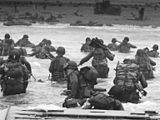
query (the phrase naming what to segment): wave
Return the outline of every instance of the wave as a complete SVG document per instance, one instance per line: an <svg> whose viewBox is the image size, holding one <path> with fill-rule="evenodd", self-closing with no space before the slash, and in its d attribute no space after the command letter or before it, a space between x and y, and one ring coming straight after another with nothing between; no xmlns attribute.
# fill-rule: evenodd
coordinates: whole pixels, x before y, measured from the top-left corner
<svg viewBox="0 0 160 120"><path fill-rule="evenodd" d="M144 26L132 25L126 25L114 24L110 25L96 26L73 26L68 23L61 23L51 24L43 23L45 24L35 23L37 24L33 24L31 27L47 28L61 28L59 29L64 28L79 29L92 29L107 30L124 31L128 30L133 31L138 31L136 30L143 31L160 31L160 27L156 26L151 26L153 25L148 26Z"/></svg>
<svg viewBox="0 0 160 120"><path fill-rule="evenodd" d="M68 28L73 29L91 29L95 30L93 29L100 30L108 30L121 31L125 31L127 30L131 32L134 31L144 31L142 32L147 31L155 31L159 32L160 31L160 27L156 26L146 26L130 25L122 25L118 24L106 25L105 24L101 26L73 26L69 24L71 23L52 23L48 24L46 23L40 24L42 23L36 23L34 24L30 25L32 26L23 26L26 27L30 27L34 28L32 27L41 28L45 28L49 29L53 28L58 29ZM1 23L0 21L0 26L5 27L11 27L9 26L4 26L2 21ZM14 27L23 27L21 26L11 26Z"/></svg>

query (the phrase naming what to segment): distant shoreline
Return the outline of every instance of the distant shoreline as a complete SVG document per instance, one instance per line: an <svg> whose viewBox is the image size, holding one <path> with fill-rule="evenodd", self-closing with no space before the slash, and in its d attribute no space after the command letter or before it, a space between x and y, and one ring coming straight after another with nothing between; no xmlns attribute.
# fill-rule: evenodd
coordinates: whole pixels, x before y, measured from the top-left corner
<svg viewBox="0 0 160 120"><path fill-rule="evenodd" d="M36 22L41 23L45 23L45 22L50 24L61 23L69 23L73 25L77 25L77 22L82 22L79 24L86 25L91 22L96 24L92 24L96 26L103 24L108 25L106 26L111 26L114 24L124 25L143 26L149 26L156 27L160 26L160 8L157 8L147 7L145 12L144 19L145 20L137 20L136 17L138 17L138 9L140 8L126 7L121 7L122 11L120 16L115 15L111 15L99 14L100 15L94 14L93 8L94 10L94 6L85 6L81 5L75 6L51 6L49 5L44 11L44 5L38 5L36 6L32 4L33 5L20 5L16 6L17 12L15 12L15 6L11 5L1 5L0 3L0 21L5 22L3 21L7 21L8 17L12 17L9 19L13 19L17 20L22 19L26 20L33 21L32 16L33 18L36 16L34 23ZM52 17L52 20L48 21L47 20ZM28 13L30 18L28 18Z"/></svg>

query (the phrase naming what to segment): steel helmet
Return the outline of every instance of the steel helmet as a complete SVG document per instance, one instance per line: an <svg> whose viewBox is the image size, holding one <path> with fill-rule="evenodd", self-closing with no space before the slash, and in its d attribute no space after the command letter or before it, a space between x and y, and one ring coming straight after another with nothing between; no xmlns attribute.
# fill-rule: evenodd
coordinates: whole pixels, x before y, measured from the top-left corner
<svg viewBox="0 0 160 120"><path fill-rule="evenodd" d="M116 38L112 38L112 43L116 43L117 39L116 41Z"/></svg>
<svg viewBox="0 0 160 120"><path fill-rule="evenodd" d="M74 61L69 61L67 67L66 65L66 69L77 69L77 63Z"/></svg>
<svg viewBox="0 0 160 120"><path fill-rule="evenodd" d="M154 44L152 48L155 50L158 50L159 48L157 44L155 44L155 46Z"/></svg>
<svg viewBox="0 0 160 120"><path fill-rule="evenodd" d="M141 56L145 53L144 50L140 49L138 49L136 53L136 56Z"/></svg>
<svg viewBox="0 0 160 120"><path fill-rule="evenodd" d="M22 38L28 38L30 37L26 34L22 36L24 37Z"/></svg>
<svg viewBox="0 0 160 120"><path fill-rule="evenodd" d="M17 49L12 50L9 54L9 59L15 60L19 60L20 58L20 51Z"/></svg>
<svg viewBox="0 0 160 120"><path fill-rule="evenodd" d="M64 55L65 53L65 48L63 47L58 47L56 51L57 54L61 54Z"/></svg>
<svg viewBox="0 0 160 120"><path fill-rule="evenodd" d="M10 36L7 32L5 35L5 38L10 38Z"/></svg>

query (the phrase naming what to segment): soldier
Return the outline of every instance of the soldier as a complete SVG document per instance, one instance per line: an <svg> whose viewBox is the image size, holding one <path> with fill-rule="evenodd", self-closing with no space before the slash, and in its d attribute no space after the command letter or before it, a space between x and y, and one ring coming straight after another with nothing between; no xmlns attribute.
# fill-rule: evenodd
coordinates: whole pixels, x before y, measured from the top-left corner
<svg viewBox="0 0 160 120"><path fill-rule="evenodd" d="M122 53L129 53L130 52L130 48L138 48L136 46L129 43L127 42L129 42L129 38L127 37L125 37L123 41L118 45L118 51Z"/></svg>
<svg viewBox="0 0 160 120"><path fill-rule="evenodd" d="M152 46L153 50L149 51L148 54L150 57L159 57L159 52L158 51L159 47L157 44L153 45L153 48Z"/></svg>
<svg viewBox="0 0 160 120"><path fill-rule="evenodd" d="M69 61L69 59L65 57L64 58L65 52L65 48L63 47L58 47L56 51L57 55L51 62L49 69L49 71L52 75L51 81L56 81L60 83L61 82L67 81L66 80L66 75L65 77L64 67Z"/></svg>
<svg viewBox="0 0 160 120"><path fill-rule="evenodd" d="M116 38L113 38L111 42L113 42L107 45L110 50L113 51L117 51L118 47L119 46L115 43L117 42Z"/></svg>
<svg viewBox="0 0 160 120"><path fill-rule="evenodd" d="M5 62L5 63L2 64L0 69L1 79L1 85L3 93L4 96L8 95L12 95L17 94L24 93L26 92L27 84L28 86L29 73L27 68L23 64L20 59L20 55L18 50L12 50L10 53L10 54L8 58Z"/></svg>
<svg viewBox="0 0 160 120"><path fill-rule="evenodd" d="M3 40L2 47L2 54L0 55L4 56L2 55L6 56L9 55L10 51L14 49L14 40L10 39L10 35L8 34L9 33L5 34L5 39Z"/></svg>
<svg viewBox="0 0 160 120"><path fill-rule="evenodd" d="M92 97L90 96L94 93L93 89L95 84L96 84L96 80L98 76L98 72L89 67L85 67L80 69L80 72L78 69L77 63L74 61L69 61L65 68L67 79L67 87L71 92L65 100L64 104L62 105L65 107L77 107L77 103L78 104L82 105L85 101L86 99Z"/></svg>
<svg viewBox="0 0 160 120"><path fill-rule="evenodd" d="M29 36L25 34L26 35L22 35L24 36L19 40L17 41L15 45L17 46L24 47L31 47L32 48L36 46L28 40Z"/></svg>
<svg viewBox="0 0 160 120"><path fill-rule="evenodd" d="M96 94L92 95L92 97L86 100L86 101L82 107L84 109L93 109L108 110L124 110L123 106L120 101L114 98L113 97L103 93L94 93Z"/></svg>
<svg viewBox="0 0 160 120"><path fill-rule="evenodd" d="M49 49L51 53L52 52L55 52L56 51L55 47L52 46L51 44L52 44L51 40L47 40L46 45Z"/></svg>
<svg viewBox="0 0 160 120"><path fill-rule="evenodd" d="M144 51L145 50L139 49L138 49L136 54L135 57L135 63L140 66L139 68L140 70L143 74L146 80L154 78L153 71L153 67L151 67L156 65L156 63L148 57Z"/></svg>
<svg viewBox="0 0 160 120"><path fill-rule="evenodd" d="M146 96L146 91L144 91L144 88L146 88L148 84L147 83L142 73L138 70L139 68L139 66L134 63L133 64L133 60L127 59L125 59L122 64L118 63L117 65L116 72L116 77L114 79L114 85L110 90L108 93L110 95L117 99L118 99L122 102L127 102L138 103L141 97L140 97L139 93L140 93L144 96Z"/></svg>
<svg viewBox="0 0 160 120"><path fill-rule="evenodd" d="M84 64L83 63L88 61L89 59L93 57L92 64L93 67L98 71L100 79L101 78L107 78L108 76L109 69L108 65L107 58L112 61L113 60L115 55L113 54L108 50L107 46L105 46L102 41L103 40L101 40L97 38L94 39L93 38L90 44L90 46L91 46L95 49L89 53L85 58L81 59L80 63L78 64L80 65Z"/></svg>
<svg viewBox="0 0 160 120"><path fill-rule="evenodd" d="M91 43L91 40L88 36L86 39L86 43L82 45L81 50L81 52L89 52L93 51L93 46L92 48L89 44Z"/></svg>
<svg viewBox="0 0 160 120"><path fill-rule="evenodd" d="M144 15L145 9L143 6L139 11L139 20L143 20L144 19Z"/></svg>

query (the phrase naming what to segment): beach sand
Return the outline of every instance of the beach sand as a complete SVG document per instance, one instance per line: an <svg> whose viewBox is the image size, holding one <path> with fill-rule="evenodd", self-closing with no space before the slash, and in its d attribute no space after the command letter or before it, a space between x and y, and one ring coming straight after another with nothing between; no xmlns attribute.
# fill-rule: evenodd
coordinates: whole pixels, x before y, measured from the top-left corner
<svg viewBox="0 0 160 120"><path fill-rule="evenodd" d="M77 22L75 21L82 21L82 23L87 23L90 21L95 22L99 24L110 25L114 24L129 25L148 26L150 25L154 27L156 27L160 25L160 9L158 6L156 9L153 7L145 7L144 19L143 21L134 19L137 18L139 16L138 12L141 7L139 6L136 8L123 6L122 8L121 6L121 14L120 16L108 15L101 14L97 15L94 14L94 6L89 6L81 5L74 7L76 6L66 6L68 5L62 6L47 6L46 10L43 9L43 5L38 5L36 10L35 5L18 5L17 7L17 11L19 12L15 12L15 9L13 5L1 5L0 8L0 17L1 21L5 19L7 15L10 15L14 17L18 18L17 16L23 15L28 12L29 13L30 13L33 15L37 13L39 17L42 16L46 19L52 14L60 23L71 23L73 24Z"/></svg>

